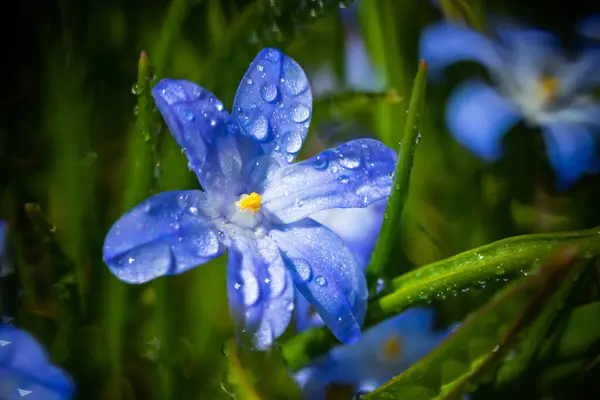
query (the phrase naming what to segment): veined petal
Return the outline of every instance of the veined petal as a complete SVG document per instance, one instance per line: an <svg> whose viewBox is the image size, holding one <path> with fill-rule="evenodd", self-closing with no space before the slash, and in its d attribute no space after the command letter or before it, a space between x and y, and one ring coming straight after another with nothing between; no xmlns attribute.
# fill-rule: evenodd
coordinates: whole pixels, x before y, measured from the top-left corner
<svg viewBox="0 0 600 400"><path fill-rule="evenodd" d="M115 276L128 283L143 283L160 276L178 274L223 254L224 246L212 225L211 218L204 213L208 208L204 192L191 190L164 192L151 197L122 216L113 226L105 238L103 253L104 261Z"/></svg>
<svg viewBox="0 0 600 400"><path fill-rule="evenodd" d="M194 170L203 188L209 195L224 190L231 192L239 191L243 161L239 149L236 132L236 127L230 115L224 107L221 101L209 91L192 82L181 80L163 79L151 90L158 108L162 114L172 134L188 158L190 168Z"/></svg>
<svg viewBox="0 0 600 400"><path fill-rule="evenodd" d="M256 57L241 81L234 101L233 118L241 128L244 134L261 144L261 152L255 156L269 155L281 165L286 165L293 162L302 145L308 131L312 110L312 96L308 80L303 70L295 61L278 50L268 48L262 50ZM253 177L258 183L264 176Z"/></svg>
<svg viewBox="0 0 600 400"><path fill-rule="evenodd" d="M295 286L312 305L335 336L343 343L349 343L356 340L360 334L360 326L364 319L368 294L364 275L354 257L341 238L325 227L310 219L307 219L270 231L269 236L274 239L281 251L287 268L291 271Z"/></svg>
<svg viewBox="0 0 600 400"><path fill-rule="evenodd" d="M28 333L9 324L0 326L0 340L3 344L0 348L0 363L2 367L0 373L0 393L13 400L21 397L19 390L31 391L30 398L35 399L62 400L70 399L74 392L74 385L68 375L61 369L52 365L46 353L39 343Z"/></svg>
<svg viewBox="0 0 600 400"><path fill-rule="evenodd" d="M227 282L230 311L238 329L239 339L257 349L262 350L267 349L286 329L290 322L294 305L294 287L290 275L285 268L279 250L273 241L267 238L256 241L237 238L230 248L227 269Z"/></svg>
<svg viewBox="0 0 600 400"><path fill-rule="evenodd" d="M351 141L324 152L317 156L283 168L275 172L267 184L262 200L262 209L272 218L281 223L288 223L299 220L324 209L366 207L375 202L388 196L391 190L392 178L397 158L396 153L377 140L369 139L361 139Z"/></svg>
<svg viewBox="0 0 600 400"><path fill-rule="evenodd" d="M366 272L367 267L375 247L384 218L384 214L387 204L387 199L382 199L365 208L340 208L324 210L314 214L310 218L325 226L331 230L344 240L348 247L353 253L362 269Z"/></svg>
<svg viewBox="0 0 600 400"><path fill-rule="evenodd" d="M592 132L582 124L573 124L556 122L545 126L543 132L546 143L549 161L556 173L557 177L557 186L564 189L569 188L585 173L598 171L600 164L597 156L594 137Z"/></svg>
<svg viewBox="0 0 600 400"><path fill-rule="evenodd" d="M520 120L521 116L513 105L492 88L482 82L471 80L461 85L452 95L447 107L446 118L449 128L454 137L464 146L486 161L494 161L502 154L501 137Z"/></svg>
<svg viewBox="0 0 600 400"><path fill-rule="evenodd" d="M442 22L433 25L425 29L421 36L419 54L420 58L427 60L429 67L431 73L435 75L453 63L464 61L472 61L480 63L489 69L497 73L502 70L503 64L501 57L496 46L490 39L475 31L457 24L449 22Z"/></svg>

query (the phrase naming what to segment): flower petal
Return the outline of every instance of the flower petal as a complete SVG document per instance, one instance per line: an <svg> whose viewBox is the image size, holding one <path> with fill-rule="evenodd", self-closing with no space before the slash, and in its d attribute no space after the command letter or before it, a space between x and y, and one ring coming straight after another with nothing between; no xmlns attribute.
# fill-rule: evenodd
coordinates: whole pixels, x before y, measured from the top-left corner
<svg viewBox="0 0 600 400"><path fill-rule="evenodd" d="M200 191L172 191L158 194L151 197L122 216L113 226L105 238L103 256L105 262L116 277L128 283L143 283L160 276L178 274L223 254L224 246L212 226L211 218L205 213L208 208L204 193Z"/></svg>
<svg viewBox="0 0 600 400"><path fill-rule="evenodd" d="M566 97L575 95L579 92L590 92L600 85L600 75L596 72L600 70L600 49L596 48L582 52L580 57L577 61L570 65L566 69L561 81L560 95Z"/></svg>
<svg viewBox="0 0 600 400"><path fill-rule="evenodd" d="M302 332L310 328L320 327L325 325L324 321L318 313L311 312L311 305L298 289L295 289L295 302L296 328L297 332Z"/></svg>
<svg viewBox="0 0 600 400"><path fill-rule="evenodd" d="M276 49L267 48L261 50L249 67L240 84L234 101L233 118L241 128L244 134L256 141L261 143L262 154L270 155L282 166L293 162L302 145L308 131L312 110L312 96L308 80L302 68L292 59Z"/></svg>
<svg viewBox="0 0 600 400"><path fill-rule="evenodd" d="M310 219L305 219L269 232L269 236L274 239L281 251L286 265L291 272L296 287L312 305L335 336L343 343L354 342L360 334L360 326L364 319L368 294L364 275L357 263L356 259L339 237L327 228Z"/></svg>
<svg viewBox="0 0 600 400"><path fill-rule="evenodd" d="M228 294L230 310L238 329L239 340L250 345L254 348L261 350L267 349L288 327L294 307L294 287L290 275L285 268L279 250L273 241L267 238L256 241L237 238L230 248L227 269Z"/></svg>
<svg viewBox="0 0 600 400"><path fill-rule="evenodd" d="M73 383L67 374L59 368L52 365L46 353L40 344L28 333L11 325L5 324L0 327L0 340L4 343L0 348L0 364L2 368L0 375L0 393L5 394L14 393L12 398L16 399L20 397L18 389L31 391L31 398L38 399L70 399L75 389Z"/></svg>
<svg viewBox="0 0 600 400"><path fill-rule="evenodd" d="M546 126L543 132L546 143L549 161L557 175L557 187L564 189L571 187L581 176L587 172L597 172L600 166L599 160L596 154L595 140L593 134L583 124L554 123Z"/></svg>
<svg viewBox="0 0 600 400"><path fill-rule="evenodd" d="M236 127L231 117L220 100L207 90L192 82L181 80L163 79L151 90L158 108L162 114L172 134L187 156L190 168L194 170L202 186L210 194L225 189L230 192L239 191L243 161L239 149L243 145L237 142L240 135L236 135Z"/></svg>
<svg viewBox="0 0 600 400"><path fill-rule="evenodd" d="M366 272L367 267L375 247L378 236L383 222L385 210L387 205L387 199L382 199L365 208L340 208L324 210L314 214L310 218L325 226L331 230L344 240L348 247L353 253L362 269Z"/></svg>
<svg viewBox="0 0 600 400"><path fill-rule="evenodd" d="M495 90L483 83L475 80L471 80L461 85L452 95L447 107L446 116L449 129L455 138L464 146L486 161L494 161L502 154L501 139L508 130L518 122L521 117L514 106L498 94Z"/></svg>
<svg viewBox="0 0 600 400"><path fill-rule="evenodd" d="M421 36L419 54L421 58L427 60L430 72L434 76L453 63L464 61L474 61L482 64L491 70L496 72L501 71L503 63L495 45L490 39L475 31L459 25L449 22L441 22L433 25L425 29Z"/></svg>
<svg viewBox="0 0 600 400"><path fill-rule="evenodd" d="M283 168L275 172L268 182L262 200L262 207L266 214L281 223L287 223L299 220L324 209L365 207L389 195L391 189L397 154L382 143L372 139L360 139L351 141L326 151L315 157Z"/></svg>

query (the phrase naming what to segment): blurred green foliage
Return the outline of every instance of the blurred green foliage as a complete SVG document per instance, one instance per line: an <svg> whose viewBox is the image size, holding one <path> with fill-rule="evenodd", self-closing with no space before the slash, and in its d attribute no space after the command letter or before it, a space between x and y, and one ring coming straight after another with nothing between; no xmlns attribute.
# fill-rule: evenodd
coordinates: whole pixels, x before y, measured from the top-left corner
<svg viewBox="0 0 600 400"><path fill-rule="evenodd" d="M53 1L26 0L17 4L14 17L22 29L7 36L17 50L5 53L10 73L4 87L0 137L0 217L10 223L10 254L18 273L2 283L3 313L14 316L50 349L54 360L68 369L78 384L79 399L137 399L296 398L298 391L284 373L284 362L277 349L264 355L247 354L229 341L233 333L226 302L224 257L179 276L161 278L147 285L131 286L116 280L102 262L101 249L106 231L124 211L157 191L190 188L198 185L177 145L164 127L149 96L151 85L165 76L196 81L231 105L240 77L261 47L280 47L309 71L330 66L342 82L346 75L343 44L351 29L343 25L338 12L351 1L289 0ZM475 398L504 398L508 396L582 398L587 391L599 393L598 381L600 345L598 321L599 269L591 260L598 257L597 230L551 236L547 232L589 229L600 224L600 176L585 177L569 192L557 192L538 133L519 126L506 140L507 156L494 165L485 165L455 142L444 127L444 103L454 83L478 69L464 63L450 68L446 85L430 85L419 124L423 138L417 149L399 235L381 275L387 282L383 295L372 300L371 322L413 304L431 304L440 310L439 325L462 320L503 288L446 346L389 384L419 385L413 374L438 374L439 383L423 385L435 395L442 385L467 383ZM316 98L311 130L301 156L307 157L321 150L328 136L323 124L331 121L369 131L395 149L406 120L407 101L417 69L419 29L443 16L437 8L425 1L362 0L355 29L363 33L370 54L387 87L380 93L341 92ZM592 11L582 2L552 5L545 2L478 2L477 13L462 15L471 24L481 10L508 13L566 36L580 16ZM575 266L585 278L567 280L560 286L542 272L518 280L504 279L536 267L563 244L581 245ZM538 247L493 253L484 264L470 264L463 252L507 237L546 232L526 238L547 241ZM290 331L281 340L287 363L296 368L331 344L329 332L316 330L310 337L320 347L310 348ZM421 277L445 265L463 278L462 287L446 295L417 299L424 284L444 286L440 276ZM517 345L518 356L498 363L500 380L488 379L491 368L466 378L462 372L477 372L494 354L495 345L506 339L505 356ZM518 237L473 251L506 249ZM400 306L394 299L405 298L411 284L417 300ZM423 398L424 391L405 390L398 398ZM452 355L431 369L427 365L447 353ZM458 1L453 15L464 13L464 1ZM519 324L518 315L525 315L529 324ZM496 274L502 262L507 273Z"/></svg>

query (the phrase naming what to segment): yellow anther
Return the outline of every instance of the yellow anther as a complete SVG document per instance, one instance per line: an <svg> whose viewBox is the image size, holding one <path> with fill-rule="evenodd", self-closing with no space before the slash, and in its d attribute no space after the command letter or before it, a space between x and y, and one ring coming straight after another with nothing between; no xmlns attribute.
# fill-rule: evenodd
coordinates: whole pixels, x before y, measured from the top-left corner
<svg viewBox="0 0 600 400"><path fill-rule="evenodd" d="M556 95L559 89L559 84L560 82L558 78L554 76L543 76L539 83L540 92L544 98L549 100L553 99Z"/></svg>
<svg viewBox="0 0 600 400"><path fill-rule="evenodd" d="M401 343L400 339L397 335L393 335L386 339L381 347L383 358L389 360L395 360L400 358L401 352Z"/></svg>
<svg viewBox="0 0 600 400"><path fill-rule="evenodd" d="M253 192L248 195L241 195L239 202L239 206L240 210L245 210L249 209L254 213L260 210L261 202L261 197L257 192Z"/></svg>

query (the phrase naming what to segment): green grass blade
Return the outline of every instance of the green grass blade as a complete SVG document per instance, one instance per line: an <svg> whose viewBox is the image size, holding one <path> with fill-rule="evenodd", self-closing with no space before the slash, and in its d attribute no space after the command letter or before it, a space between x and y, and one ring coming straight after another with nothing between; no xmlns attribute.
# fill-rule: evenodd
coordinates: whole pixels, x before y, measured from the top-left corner
<svg viewBox="0 0 600 400"><path fill-rule="evenodd" d="M394 174L394 182L387 206L384 220L376 246L367 271L368 280L372 284L383 272L392 255L393 248L399 237L402 212L408 196L411 172L413 167L414 155L420 136L418 129L418 123L424 102L427 78L427 65L426 61L421 61L412 91L407 118L402 139L398 153L398 160Z"/></svg>

